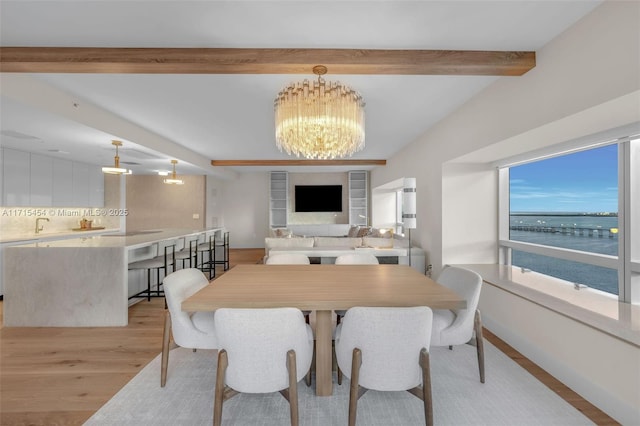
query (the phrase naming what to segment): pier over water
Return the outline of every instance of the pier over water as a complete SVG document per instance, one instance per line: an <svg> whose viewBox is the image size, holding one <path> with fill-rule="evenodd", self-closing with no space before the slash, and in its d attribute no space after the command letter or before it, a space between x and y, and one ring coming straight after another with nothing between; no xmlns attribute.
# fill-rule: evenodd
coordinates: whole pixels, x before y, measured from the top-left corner
<svg viewBox="0 0 640 426"><path fill-rule="evenodd" d="M561 226L530 225L523 225L511 225L510 230L533 232L551 233L555 234L587 236L592 237L602 237L606 236L609 238L614 238L618 232L618 228L609 228L609 229L589 227Z"/></svg>

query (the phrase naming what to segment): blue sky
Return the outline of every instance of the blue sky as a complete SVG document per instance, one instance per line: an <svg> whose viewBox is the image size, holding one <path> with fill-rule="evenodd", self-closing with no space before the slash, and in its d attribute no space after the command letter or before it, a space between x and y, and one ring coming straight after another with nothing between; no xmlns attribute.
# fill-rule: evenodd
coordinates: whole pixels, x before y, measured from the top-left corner
<svg viewBox="0 0 640 426"><path fill-rule="evenodd" d="M513 167L510 168L510 211L515 212L618 212L617 167L617 145L613 144L598 148Z"/></svg>

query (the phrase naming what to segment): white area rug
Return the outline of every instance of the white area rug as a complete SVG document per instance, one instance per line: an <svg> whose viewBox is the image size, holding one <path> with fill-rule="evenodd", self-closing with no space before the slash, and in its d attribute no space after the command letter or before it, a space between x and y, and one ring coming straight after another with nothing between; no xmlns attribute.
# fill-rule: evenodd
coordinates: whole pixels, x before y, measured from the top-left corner
<svg viewBox="0 0 640 426"><path fill-rule="evenodd" d="M593 423L492 345L485 341L486 384L479 383L475 347L469 346L454 347L453 351L443 348L432 348L431 357L434 421L436 425L563 425L584 425ZM166 388L160 388L160 355L151 362L119 392L87 421L85 425L211 425L213 416L213 403L216 363L216 352L199 350L195 353L188 349L177 348L171 351ZM358 402L358 425L385 426L424 425L423 402L407 392L381 392L369 391ZM262 395L241 394L225 402L223 412L223 425L289 425L289 403L278 393ZM348 399L349 381L345 379L340 387L334 380L334 394L330 397L316 397L312 387L308 388L303 381L298 384L300 424L306 426L346 425L348 420Z"/></svg>

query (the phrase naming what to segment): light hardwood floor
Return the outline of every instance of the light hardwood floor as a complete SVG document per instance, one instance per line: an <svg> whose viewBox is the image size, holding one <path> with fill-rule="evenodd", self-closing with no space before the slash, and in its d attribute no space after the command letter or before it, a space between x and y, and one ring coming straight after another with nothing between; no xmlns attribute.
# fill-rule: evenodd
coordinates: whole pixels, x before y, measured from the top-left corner
<svg viewBox="0 0 640 426"><path fill-rule="evenodd" d="M163 321L164 303L162 299L154 299L150 302L141 302L129 309L129 325L125 327L80 328L0 328L0 425L80 425L105 403L149 362L160 353ZM500 349L597 424L604 425L616 425L615 421L579 396L491 333L486 329L485 338ZM264 254L264 249L233 249L231 253L231 267L243 263L258 263Z"/></svg>

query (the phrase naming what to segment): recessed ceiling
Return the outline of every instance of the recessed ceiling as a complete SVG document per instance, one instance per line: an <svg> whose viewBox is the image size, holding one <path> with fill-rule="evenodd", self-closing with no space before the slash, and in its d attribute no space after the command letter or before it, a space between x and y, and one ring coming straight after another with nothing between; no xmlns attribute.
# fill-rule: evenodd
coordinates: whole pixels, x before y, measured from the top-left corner
<svg viewBox="0 0 640 426"><path fill-rule="evenodd" d="M280 1L207 1L1 1L0 6L0 38L2 46L137 47L216 47L507 50L536 51L598 5L601 1L373 1ZM2 74L1 145L33 151L61 150L69 152L76 159L96 164L111 163L110 139L124 140L121 161L131 160L142 164L133 168L135 173L150 173L169 168L169 158L179 159L178 173L225 174L208 165L209 160L289 159L274 146L273 99L282 86L305 77L292 75L40 74L22 75L29 82L18 88L10 74ZM523 77L447 76L332 75L330 68L326 80L340 80L362 93L366 103L366 147L354 159L388 159L435 124L499 78ZM149 158L131 157L127 159L127 148L148 154ZM263 171L269 168L236 167L235 172ZM339 168L303 168L307 171L335 171ZM31 135L39 139L19 139L16 134ZM38 98L38 93L46 93L46 99Z"/></svg>

